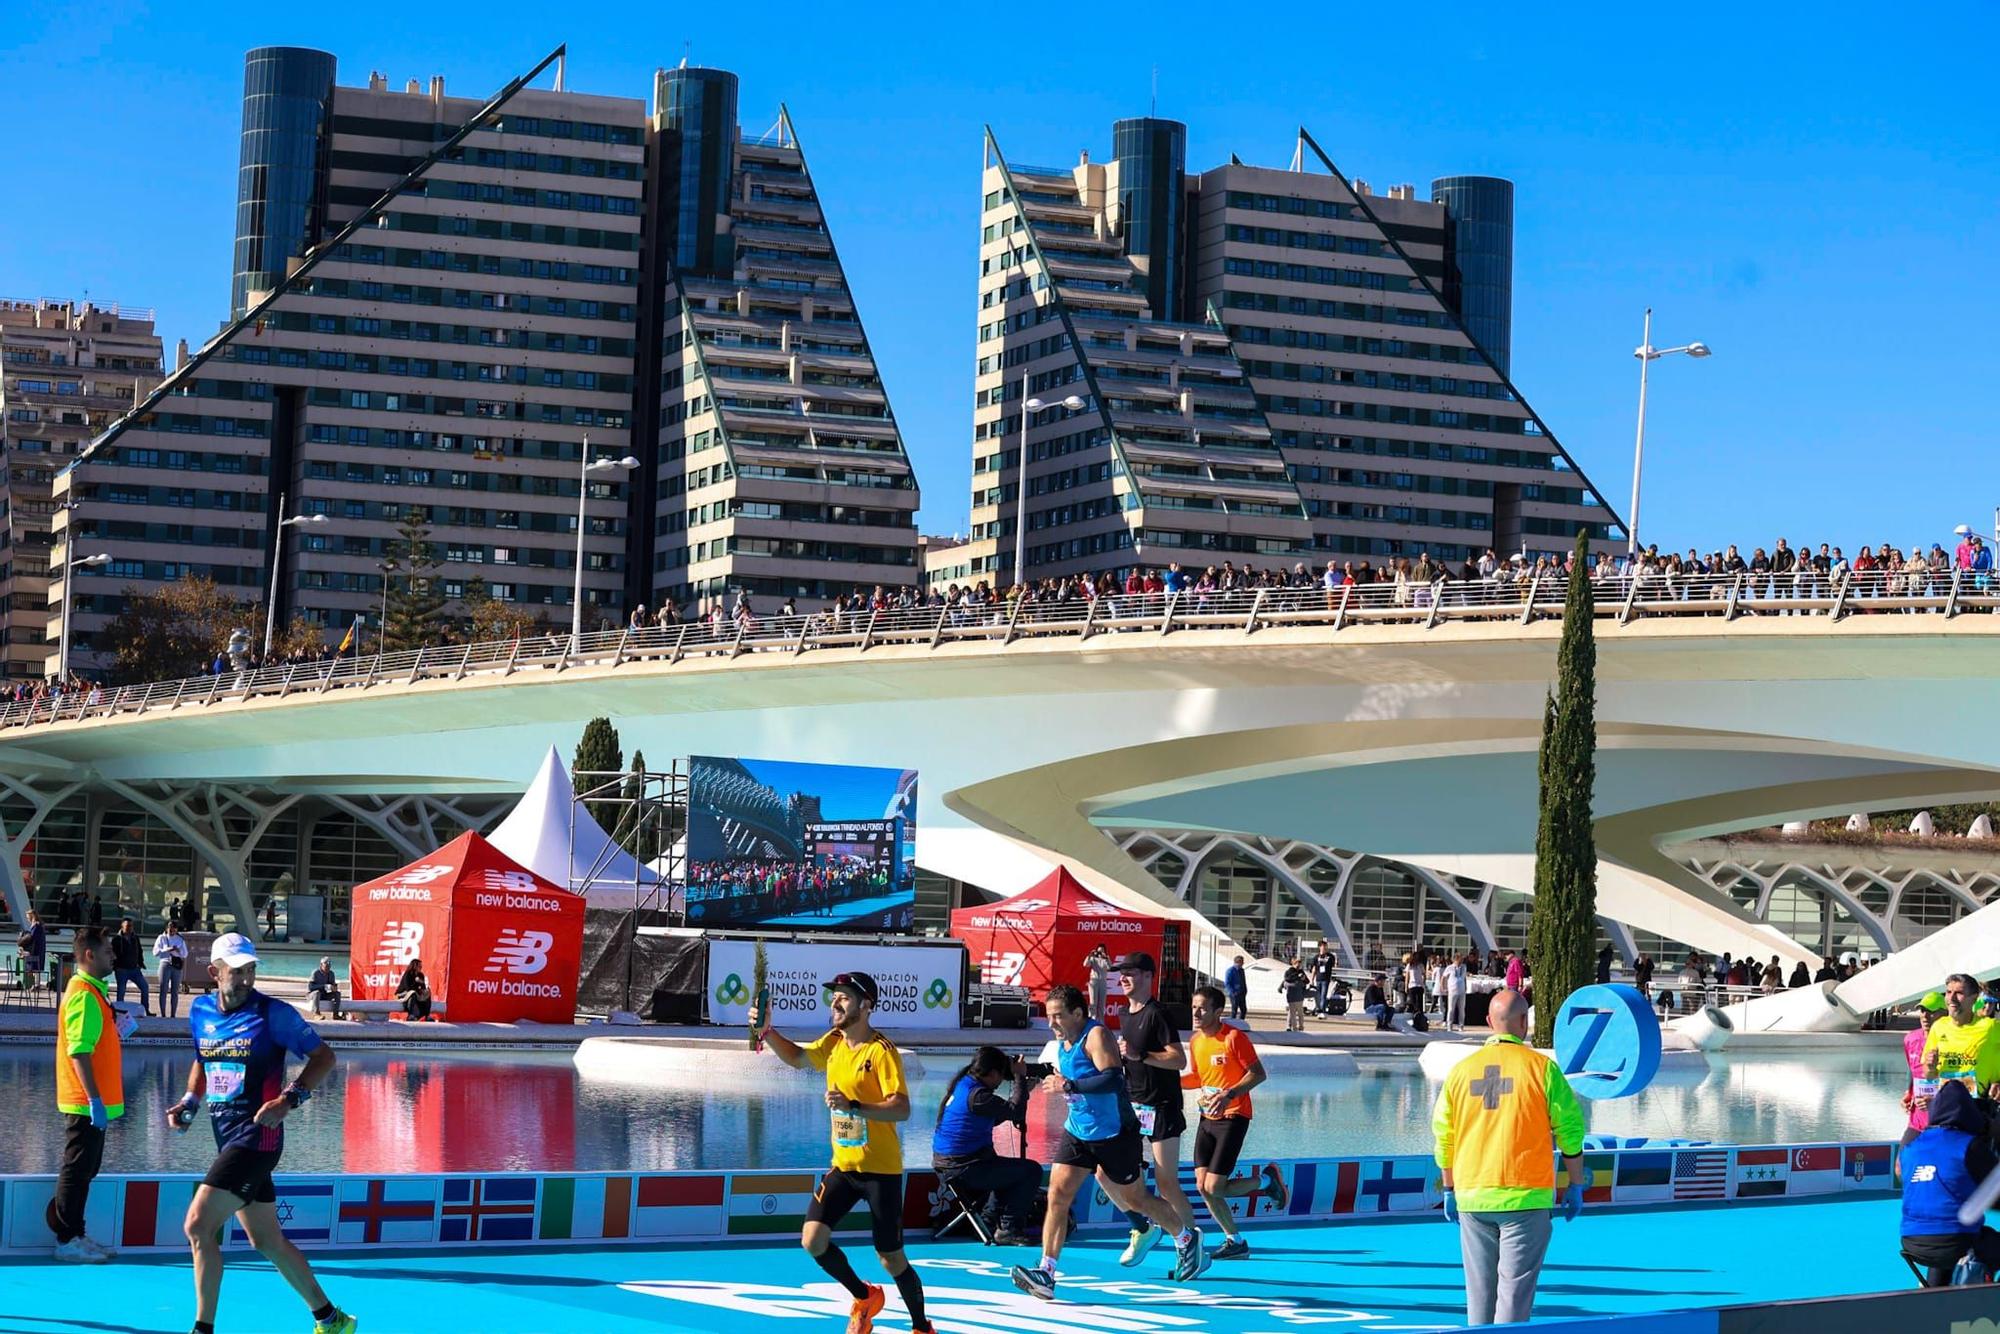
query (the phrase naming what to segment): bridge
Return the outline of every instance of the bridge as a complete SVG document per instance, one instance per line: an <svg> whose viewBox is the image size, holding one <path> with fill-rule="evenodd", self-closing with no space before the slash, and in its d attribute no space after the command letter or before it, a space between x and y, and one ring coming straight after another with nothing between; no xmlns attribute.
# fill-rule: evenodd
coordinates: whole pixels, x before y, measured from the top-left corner
<svg viewBox="0 0 2000 1334"><path fill-rule="evenodd" d="M1007 891L1059 860L1108 891L1164 903L1172 895L1104 832L1134 828L1255 835L1367 852L1445 877L1531 890L1539 729L1560 626L1560 583L1320 588L872 612L465 645L78 693L0 711L0 884L16 914L24 907L21 854L51 809L81 792L104 791L147 811L190 841L243 922L251 919L247 874L259 835L285 805L313 794L346 803L417 854L433 814L477 824L522 788L549 744L568 749L590 716L612 716L630 749L910 766L924 774L918 859L924 870ZM1845 587L1789 598L1740 578L1602 587L1599 604L1597 833L1602 914L1676 942L1792 961L1810 953L1661 849L1734 829L1876 809L1991 799L2000 794L2000 596L1965 577L1913 592Z"/></svg>

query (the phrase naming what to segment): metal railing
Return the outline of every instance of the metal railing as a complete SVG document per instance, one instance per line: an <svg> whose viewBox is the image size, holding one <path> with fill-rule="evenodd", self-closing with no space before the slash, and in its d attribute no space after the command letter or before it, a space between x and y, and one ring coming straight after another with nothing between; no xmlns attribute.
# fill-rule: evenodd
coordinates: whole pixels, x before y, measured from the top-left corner
<svg viewBox="0 0 2000 1334"><path fill-rule="evenodd" d="M1429 629L1447 623L1560 618L1566 580L1552 576L1510 583L1479 581L1296 587L985 603L804 614L592 632L576 640L562 633L269 666L153 683L70 691L0 707L0 729L211 705L219 702L482 676L703 658L733 659L748 653L801 655L809 651L976 641L1012 642L1037 637L1087 638L1101 634L1171 634L1202 629L1253 633L1269 627L1324 627L1336 633L1348 625L1409 625ZM1925 578L1918 593L1902 583L1856 577L1799 591L1789 576L1620 577L1594 583L1596 616L1622 624L1643 617L1821 616L1837 622L1859 613L1957 614L2000 611L2000 584L1980 572L1956 571Z"/></svg>

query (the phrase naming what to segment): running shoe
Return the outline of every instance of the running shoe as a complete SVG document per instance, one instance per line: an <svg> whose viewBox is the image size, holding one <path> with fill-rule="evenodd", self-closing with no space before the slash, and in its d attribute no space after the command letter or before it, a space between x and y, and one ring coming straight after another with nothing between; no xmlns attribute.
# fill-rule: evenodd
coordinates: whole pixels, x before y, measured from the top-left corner
<svg viewBox="0 0 2000 1334"><path fill-rule="evenodd" d="M355 1317L337 1310L330 1320L315 1322L313 1334L355 1334L358 1324Z"/></svg>
<svg viewBox="0 0 2000 1334"><path fill-rule="evenodd" d="M1010 1276L1015 1287L1024 1293L1045 1301L1053 1300L1055 1292L1055 1276L1037 1264L1036 1266L1014 1266Z"/></svg>
<svg viewBox="0 0 2000 1334"><path fill-rule="evenodd" d="M1119 1263L1125 1267L1137 1266L1165 1235L1163 1230L1159 1225L1149 1222L1144 1231L1134 1229L1130 1231L1128 1245L1119 1258Z"/></svg>
<svg viewBox="0 0 2000 1334"><path fill-rule="evenodd" d="M1241 1236L1228 1238L1209 1254L1210 1261L1244 1258L1250 1254L1250 1246Z"/></svg>
<svg viewBox="0 0 2000 1334"><path fill-rule="evenodd" d="M54 1249L53 1258L58 1262L72 1264L100 1264L106 1261L106 1256L85 1244L82 1238L78 1237L59 1244Z"/></svg>
<svg viewBox="0 0 2000 1334"><path fill-rule="evenodd" d="M1210 1258L1204 1249L1202 1233L1199 1228L1191 1228L1186 1243L1176 1242L1176 1261L1169 1275L1173 1281L1185 1282L1197 1278L1209 1268Z"/></svg>
<svg viewBox="0 0 2000 1334"><path fill-rule="evenodd" d="M1040 1238L1002 1223L992 1234L994 1246L1010 1247L1040 1244Z"/></svg>
<svg viewBox="0 0 2000 1334"><path fill-rule="evenodd" d="M77 1238L83 1245L92 1250L107 1260L116 1259L119 1253L115 1247L88 1236Z"/></svg>
<svg viewBox="0 0 2000 1334"><path fill-rule="evenodd" d="M884 1291L880 1286L869 1284L864 1296L853 1301L846 1334L872 1334L874 1317L882 1311L885 1303Z"/></svg>
<svg viewBox="0 0 2000 1334"><path fill-rule="evenodd" d="M1289 1201L1289 1190L1278 1164L1267 1163L1262 1171L1267 1181L1263 1192L1275 1210L1283 1211L1287 1208Z"/></svg>

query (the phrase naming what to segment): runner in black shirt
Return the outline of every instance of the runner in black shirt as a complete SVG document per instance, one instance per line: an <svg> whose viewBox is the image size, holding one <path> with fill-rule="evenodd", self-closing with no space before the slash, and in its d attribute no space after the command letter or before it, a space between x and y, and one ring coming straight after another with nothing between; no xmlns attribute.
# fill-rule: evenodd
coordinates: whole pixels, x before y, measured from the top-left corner
<svg viewBox="0 0 2000 1334"><path fill-rule="evenodd" d="M1175 1218L1177 1259L1170 1276L1179 1282L1195 1278L1209 1266L1199 1230L1193 1227L1193 1208L1180 1183L1180 1140L1187 1127L1180 1078L1187 1061L1179 1036L1162 1007L1153 1002L1157 964L1150 954L1135 951L1112 964L1125 988L1128 1006L1120 1021L1120 1041L1129 1096L1154 1167L1156 1191ZM1133 1224L1129 1244L1119 1259L1123 1266L1136 1266L1165 1233L1162 1228L1139 1214L1127 1214Z"/></svg>

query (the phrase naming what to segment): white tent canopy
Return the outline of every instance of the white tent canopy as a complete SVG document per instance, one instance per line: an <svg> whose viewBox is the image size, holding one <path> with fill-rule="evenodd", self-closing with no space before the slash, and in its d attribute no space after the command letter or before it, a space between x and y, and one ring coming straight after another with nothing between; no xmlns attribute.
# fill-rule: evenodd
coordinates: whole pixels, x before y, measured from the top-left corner
<svg viewBox="0 0 2000 1334"><path fill-rule="evenodd" d="M552 745L531 785L515 808L487 838L494 847L556 885L585 893L590 905L630 909L641 894L667 886L667 878L640 863L606 834L575 795L570 776L556 749Z"/></svg>

